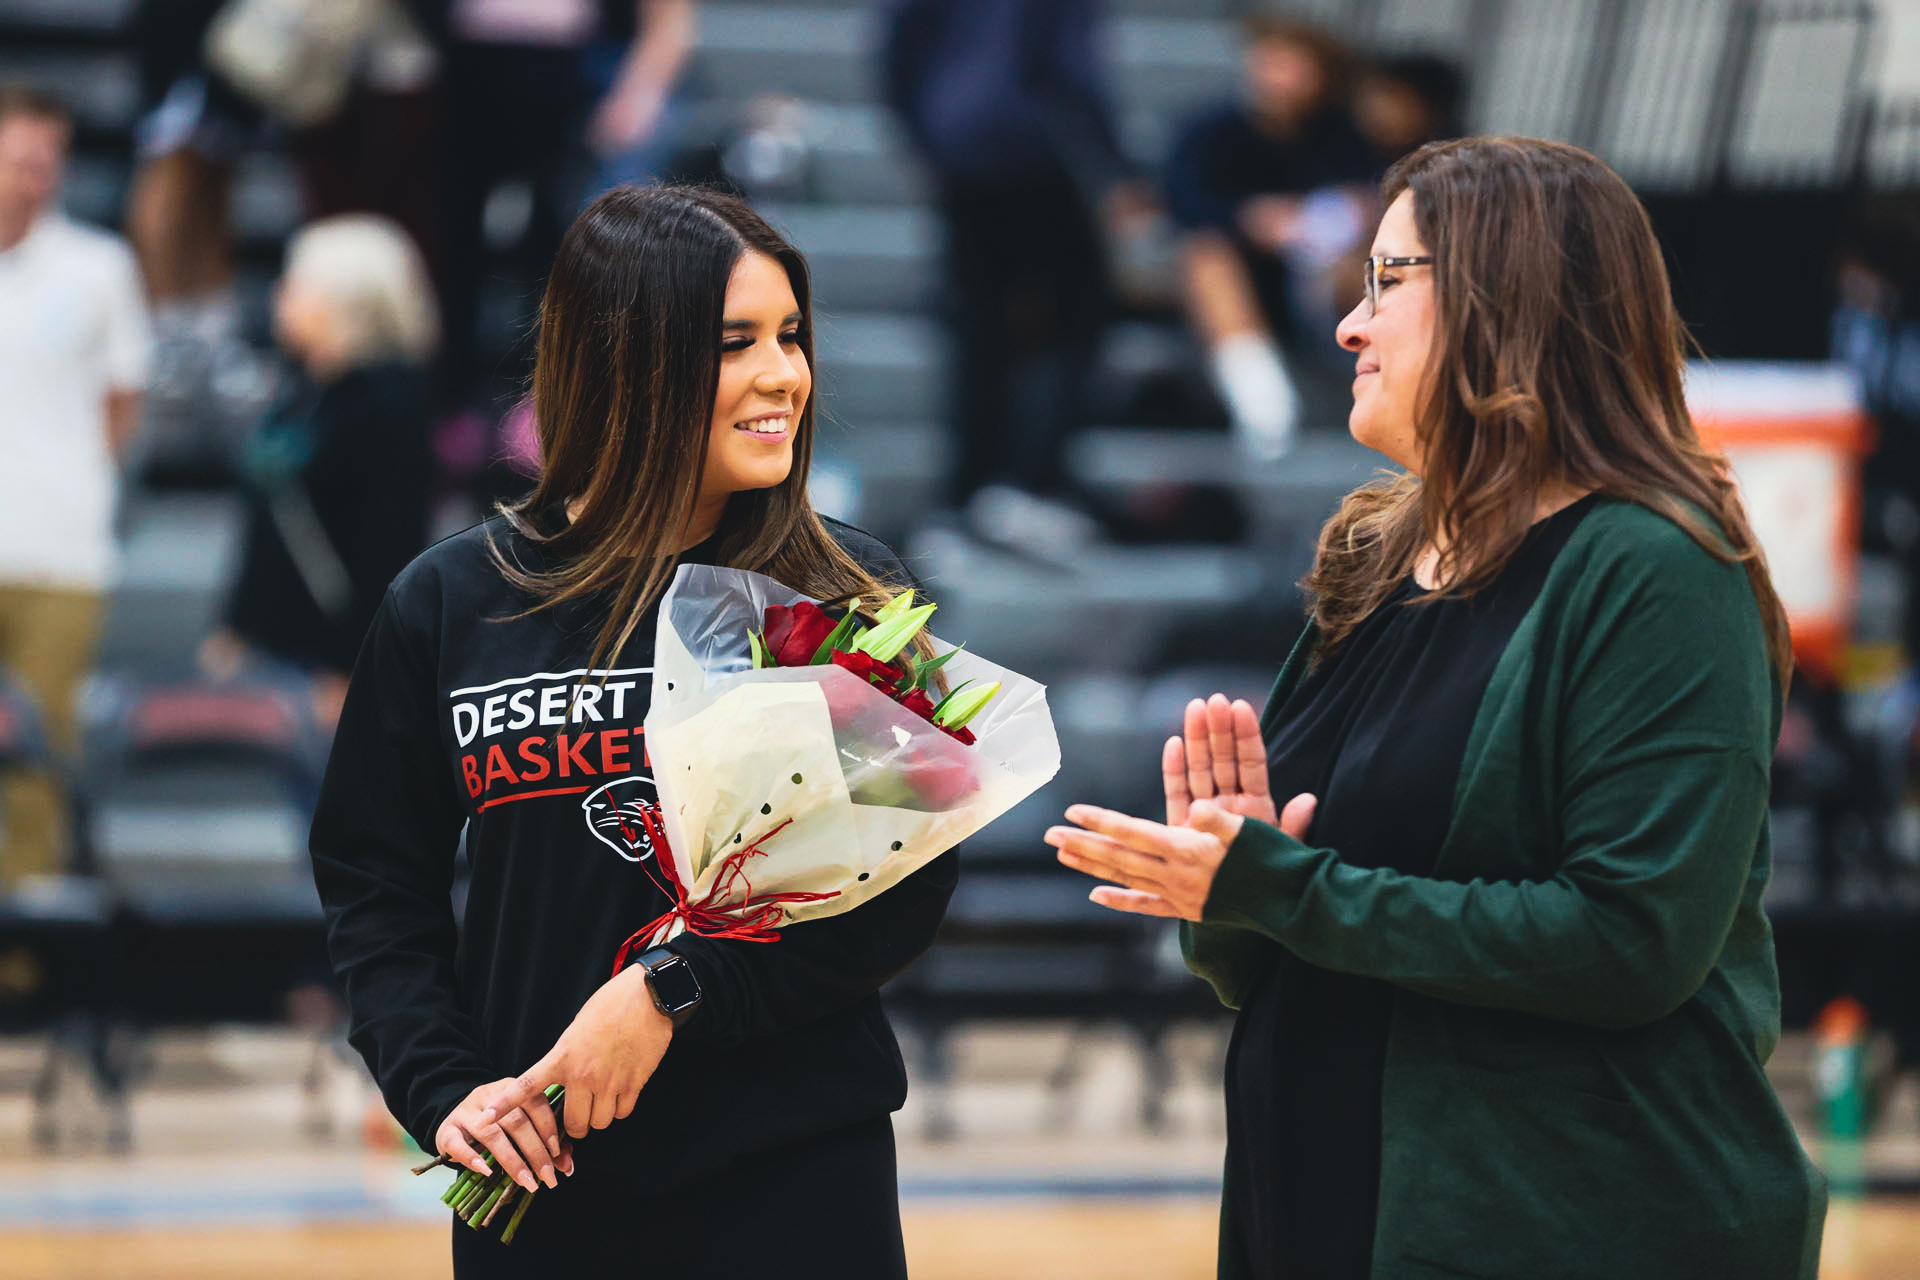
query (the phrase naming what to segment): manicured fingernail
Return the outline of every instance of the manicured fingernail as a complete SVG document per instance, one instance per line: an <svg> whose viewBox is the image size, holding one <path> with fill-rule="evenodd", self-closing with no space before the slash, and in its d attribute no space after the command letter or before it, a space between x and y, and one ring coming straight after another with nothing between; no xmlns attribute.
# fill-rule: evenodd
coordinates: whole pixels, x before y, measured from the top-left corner
<svg viewBox="0 0 1920 1280"><path fill-rule="evenodd" d="M490 1172L489 1168L484 1160L476 1159L471 1162L471 1168L475 1171L484 1175Z"/></svg>
<svg viewBox="0 0 1920 1280"><path fill-rule="evenodd" d="M557 1187L557 1178L552 1168L542 1170L542 1179L549 1188L552 1189Z"/></svg>
<svg viewBox="0 0 1920 1280"><path fill-rule="evenodd" d="M537 1184L531 1174L524 1171L516 1176L516 1180L527 1192L537 1192Z"/></svg>
<svg viewBox="0 0 1920 1280"><path fill-rule="evenodd" d="M547 1138L547 1144L551 1155L558 1159L561 1151L560 1144L556 1138Z"/></svg>

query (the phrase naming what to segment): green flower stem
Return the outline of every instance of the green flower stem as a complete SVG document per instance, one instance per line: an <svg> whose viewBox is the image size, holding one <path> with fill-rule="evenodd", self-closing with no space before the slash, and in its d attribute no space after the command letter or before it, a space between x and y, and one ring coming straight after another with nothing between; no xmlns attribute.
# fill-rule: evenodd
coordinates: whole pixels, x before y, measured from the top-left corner
<svg viewBox="0 0 1920 1280"><path fill-rule="evenodd" d="M490 1193L492 1178L477 1179L468 1189L456 1206L458 1212L464 1217L470 1216L472 1208Z"/></svg>
<svg viewBox="0 0 1920 1280"><path fill-rule="evenodd" d="M494 1218L503 1210L512 1204L518 1195L525 1194L519 1184L509 1184L503 1197L499 1198L486 1213L480 1224L483 1227L491 1226Z"/></svg>
<svg viewBox="0 0 1920 1280"><path fill-rule="evenodd" d="M521 1199L514 1213L508 1222L503 1232L502 1239L502 1244L510 1244L516 1232L518 1226L532 1202L534 1196L528 1195Z"/></svg>
<svg viewBox="0 0 1920 1280"><path fill-rule="evenodd" d="M501 1200L511 1183L506 1183L494 1189L475 1209L468 1219L468 1224L476 1230L482 1225L485 1218Z"/></svg>

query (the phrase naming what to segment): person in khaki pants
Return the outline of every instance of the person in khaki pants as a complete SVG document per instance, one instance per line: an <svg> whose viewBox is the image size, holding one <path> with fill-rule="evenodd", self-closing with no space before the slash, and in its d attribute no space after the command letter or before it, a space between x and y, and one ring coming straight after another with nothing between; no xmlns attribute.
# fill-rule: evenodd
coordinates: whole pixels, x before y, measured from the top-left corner
<svg viewBox="0 0 1920 1280"><path fill-rule="evenodd" d="M69 751L75 743L74 695L94 655L103 609L102 595L95 591L65 587L0 583L0 667L32 693L42 707L50 739L58 751ZM0 790L0 890L13 888L24 876L57 872L64 866L68 821L67 804L55 779L43 775L11 773Z"/></svg>
<svg viewBox="0 0 1920 1280"><path fill-rule="evenodd" d="M75 739L74 696L93 657L113 555L112 519L119 458L137 420L151 342L134 256L119 238L68 220L55 209L71 128L64 106L38 91L0 84L0 666L26 687L42 706L55 749L71 750ZM63 869L68 825L65 801L51 778L14 776L0 793L0 891L29 875Z"/></svg>

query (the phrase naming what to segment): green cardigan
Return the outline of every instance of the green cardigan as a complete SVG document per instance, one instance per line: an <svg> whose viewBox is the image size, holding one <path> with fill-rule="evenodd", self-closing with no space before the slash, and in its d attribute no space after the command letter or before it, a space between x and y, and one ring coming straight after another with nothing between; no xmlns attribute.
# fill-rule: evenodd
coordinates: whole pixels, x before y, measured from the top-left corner
<svg viewBox="0 0 1920 1280"><path fill-rule="evenodd" d="M1375 1280L1476 1277L1503 1280L1810 1280L1815 1275L1826 1194L1762 1071L1779 1033L1778 983L1762 895L1769 876L1768 770L1781 712L1755 600L1742 567L1717 561L1673 522L1631 503L1602 501L1581 522L1496 667L1470 733L1444 842L1431 878L1357 867L1250 820L1221 864L1199 925L1181 926L1187 964L1238 1009L1283 946L1313 965L1383 979L1396 987L1382 1093L1382 1169L1372 1274ZM1266 709L1270 719L1305 672L1315 639L1311 626L1285 664ZM1222 1217L1221 1276L1241 1275L1230 1187Z"/></svg>

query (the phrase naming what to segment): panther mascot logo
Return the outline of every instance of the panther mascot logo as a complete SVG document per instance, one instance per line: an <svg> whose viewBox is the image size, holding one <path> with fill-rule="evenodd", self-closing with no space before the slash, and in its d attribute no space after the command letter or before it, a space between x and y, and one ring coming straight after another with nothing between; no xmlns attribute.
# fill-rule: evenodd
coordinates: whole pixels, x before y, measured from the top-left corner
<svg viewBox="0 0 1920 1280"><path fill-rule="evenodd" d="M587 795L582 802L587 824L593 836L629 862L642 862L653 857L654 849L640 816L644 809L658 813L657 792L651 779L635 775L618 779L603 785Z"/></svg>

